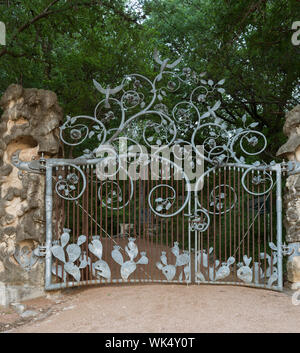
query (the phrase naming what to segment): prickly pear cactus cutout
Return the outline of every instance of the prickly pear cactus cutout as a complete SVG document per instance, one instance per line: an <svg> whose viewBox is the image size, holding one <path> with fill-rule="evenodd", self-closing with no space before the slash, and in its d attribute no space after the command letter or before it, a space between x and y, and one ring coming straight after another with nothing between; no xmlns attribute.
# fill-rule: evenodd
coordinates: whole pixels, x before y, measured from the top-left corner
<svg viewBox="0 0 300 353"><path fill-rule="evenodd" d="M208 249L210 250L208 255L205 249L198 253L197 260L198 264L203 266L204 270L203 273L199 272L196 273L196 280L200 281L206 281L206 277L208 277L210 281L213 281L222 280L226 278L230 275L231 271L230 266L235 262L235 258L231 255L227 260L227 261L220 263L221 262L217 259L213 262L210 265L208 261L208 256L212 253L214 248L212 247Z"/></svg>
<svg viewBox="0 0 300 353"><path fill-rule="evenodd" d="M139 260L135 262L134 259L137 257L138 253L138 248L134 241L137 239L129 237L131 238L128 238L128 243L125 248L125 251L130 260L124 262L124 259L122 254L121 253L121 247L117 245L115 245L113 250L112 251L111 255L115 262L119 264L121 266L120 271L121 276L124 281L127 281L130 275L136 270L138 264L139 265L144 265L148 264L148 259L146 255L146 252L141 252L140 254L141 256Z"/></svg>
<svg viewBox="0 0 300 353"><path fill-rule="evenodd" d="M156 263L157 268L161 271L168 281L172 281L175 278L177 270L177 267L181 267L184 266L179 275L179 281L182 282L183 280L183 274L184 274L186 282L190 281L190 257L189 252L185 250L180 254L179 245L178 247L178 242L174 242L174 246L172 247L171 252L175 255L176 259L175 265L168 264L167 256L165 251L163 251L162 250L160 260L162 261Z"/></svg>
<svg viewBox="0 0 300 353"><path fill-rule="evenodd" d="M94 277L102 278L100 277L102 277L108 280L112 279L111 278L111 271L109 265L102 258L103 251L103 247L101 242L100 240L100 236L95 235L94 237L93 235L93 239L89 245L89 251L99 259L97 261L92 263L92 273Z"/></svg>
<svg viewBox="0 0 300 353"><path fill-rule="evenodd" d="M66 280L67 274L71 275L79 283L81 278L80 268L74 263L79 259L81 254L81 250L80 246L86 241L86 237L82 235L79 237L77 243L70 244L67 246L70 240L70 229L64 228L63 233L60 238L60 241L54 241L52 246L50 249L54 257L65 265L52 265L52 273L63 279L64 283Z"/></svg>

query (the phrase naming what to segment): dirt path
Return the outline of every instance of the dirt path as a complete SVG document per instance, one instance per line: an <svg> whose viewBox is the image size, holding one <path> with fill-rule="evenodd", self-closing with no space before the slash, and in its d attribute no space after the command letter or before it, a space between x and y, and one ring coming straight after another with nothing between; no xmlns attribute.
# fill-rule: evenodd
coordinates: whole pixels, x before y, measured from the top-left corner
<svg viewBox="0 0 300 353"><path fill-rule="evenodd" d="M51 295L48 299L42 298L26 302L26 308L35 310L40 313L33 318L5 325L5 318L12 314L2 314L0 321L5 332L146 332L167 332L300 332L300 306L293 305L291 299L292 292L286 291L282 293L245 287L197 285L153 285L108 286L69 290L62 295Z"/></svg>

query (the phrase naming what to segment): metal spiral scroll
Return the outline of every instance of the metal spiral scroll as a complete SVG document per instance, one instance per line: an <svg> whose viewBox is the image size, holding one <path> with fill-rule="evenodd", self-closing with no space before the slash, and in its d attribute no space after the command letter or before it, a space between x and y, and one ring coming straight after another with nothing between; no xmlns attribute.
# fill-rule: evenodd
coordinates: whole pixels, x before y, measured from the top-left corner
<svg viewBox="0 0 300 353"><path fill-rule="evenodd" d="M216 96L225 94L224 78L217 82L206 78L206 72L197 73L190 68L186 67L181 70L173 69L181 62L182 57L171 63L169 59L161 59L158 52L154 52L154 59L160 68L158 73L153 80L136 73L125 76L119 85L113 88L109 86L104 87L94 79L94 87L105 97L96 105L93 117L83 115L72 118L70 116L60 129L60 139L69 146L77 146L91 139L97 141L98 147L92 151L85 150L83 156L97 159L100 146L107 144L111 144L123 133L138 122L143 122L142 133L142 138L147 148L152 145L173 147L178 142L192 146L193 152L199 157L209 163L210 167L195 183L199 186L207 174L227 165L236 166L242 166L246 169L243 174L241 180L242 185L246 192L254 196L267 194L272 188L274 184L271 174L266 172L268 166L263 166L261 162L256 162L251 165L246 163L245 157L259 155L265 150L267 143L265 136L260 132L254 129L259 123L246 124L247 120L246 114L241 118L241 128L231 128L217 115L221 105L221 100ZM162 183L152 188L149 193L148 202L151 211L159 217L172 217L184 209L190 198L189 181L187 176L183 174L188 187L187 195L178 209L173 211L177 192L170 185ZM78 183L73 174L57 181L56 190L59 196L67 200L76 200L83 194L86 184L86 178L80 168L72 165L78 170L83 181L81 190L77 196L70 196L75 193L74 185ZM211 206L221 214L228 212L234 207L237 198L235 190L231 186L223 184L218 186L224 191L213 190L210 196L220 194L217 203ZM196 205L193 216L189 214L192 230L203 232L208 228L210 222L209 216L212 212L209 205L206 209L199 200L199 196L196 192ZM113 182L113 190L106 201L101 197L102 189L98 188L98 197L101 205L115 210L127 206L132 198L132 180L130 179L131 191L126 202L123 198L122 191L117 183ZM181 88L184 92L183 98L171 108L167 105L169 94L179 96ZM244 181L252 174L251 182L255 185L265 184L263 190L255 192L248 187ZM223 193L232 193L231 204L227 207L222 206L222 197ZM168 190L169 197L153 197L155 192L161 189ZM196 148L196 143L202 135L203 153ZM109 128L111 120L116 120L120 123L118 128ZM259 165L262 174L255 175L252 173ZM186 134L193 131L190 141L185 141ZM129 141L139 146L132 136ZM238 147L242 155L237 155L236 147ZM116 160L121 157L116 151ZM167 162L174 168L172 161Z"/></svg>
<svg viewBox="0 0 300 353"><path fill-rule="evenodd" d="M77 170L79 172L79 176L75 173L74 172L70 172L64 177L61 175L58 176L58 179L55 186L55 190L58 195L59 196L64 199L69 201L73 201L79 199L83 194L86 188L86 184L87 184L85 175L81 169L77 166L73 164L69 164L68 166L73 168ZM81 179L82 181L82 185L80 186L80 181ZM78 184L79 186L79 190L77 190L78 188Z"/></svg>

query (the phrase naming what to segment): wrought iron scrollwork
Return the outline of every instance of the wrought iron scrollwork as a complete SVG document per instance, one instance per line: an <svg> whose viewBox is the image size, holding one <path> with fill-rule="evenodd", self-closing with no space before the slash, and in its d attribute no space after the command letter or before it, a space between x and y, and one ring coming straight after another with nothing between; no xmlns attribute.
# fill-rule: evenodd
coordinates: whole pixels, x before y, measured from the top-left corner
<svg viewBox="0 0 300 353"><path fill-rule="evenodd" d="M225 94L224 83L224 78L216 82L206 78L206 72L198 74L188 67L179 70L174 68L182 61L182 56L170 64L170 59L162 59L157 51L153 58L160 67L159 72L152 81L141 74L134 74L126 75L119 86L112 88L108 85L105 89L97 80L93 81L95 88L106 97L97 104L93 117L82 115L73 118L68 116L66 121L60 129L60 135L63 142L71 146L80 145L88 139L96 139L99 146L111 143L134 122L144 121L142 133L143 142L149 147L154 144L158 146L170 146L179 141L191 145L196 155L210 164L213 169L231 164L244 165L246 169L242 177L242 185L248 194L257 195L267 194L273 187L272 176L264 170L261 175L254 175L251 181L255 186L261 183L268 183L268 187L259 192L253 192L245 185L245 178L261 163L257 162L251 165L246 164L245 156L257 156L265 150L267 143L265 136L259 131L254 130L258 123L247 124L246 114L242 117L241 128L229 128L227 123L218 117L218 111L221 107L221 100L214 100L217 95ZM149 206L152 212L161 217L171 217L178 213L162 211L171 208L176 195L175 190L170 190L171 194L167 199L155 199L156 205L152 204L149 197ZM70 196L74 186L72 174L58 181L56 190L61 197L70 200L76 199ZM184 99L176 103L172 109L168 108L167 99L169 94L179 94L180 90L184 85ZM116 208L113 204L114 197L123 197L117 192L105 201L101 200L102 206ZM194 214L194 219L198 212L205 212L206 219L211 212L209 208L205 209L199 202ZM107 130L105 125L114 119L118 119L120 127ZM200 137L204 147L204 152L199 152L195 146ZM190 141L183 141L190 129L194 129ZM220 198L215 206L221 214L222 202ZM154 187L150 192L151 196L157 188L170 187L163 184ZM88 157L96 157L97 149L89 152ZM242 155L237 155L236 148L237 144ZM207 227L192 226L203 230ZM232 187L224 185L224 190ZM125 207L119 201L119 207ZM229 207L233 207L235 198L233 196L233 204ZM100 197L101 190L97 190ZM185 199L183 206L187 204Z"/></svg>

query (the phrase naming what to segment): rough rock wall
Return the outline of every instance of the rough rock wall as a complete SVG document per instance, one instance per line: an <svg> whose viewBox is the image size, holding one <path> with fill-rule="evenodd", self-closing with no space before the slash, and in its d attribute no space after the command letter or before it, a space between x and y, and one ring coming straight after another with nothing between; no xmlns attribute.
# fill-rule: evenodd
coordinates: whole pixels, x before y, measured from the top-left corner
<svg viewBox="0 0 300 353"><path fill-rule="evenodd" d="M19 158L23 161L32 161L32 159L39 159L42 153L47 157L54 157L59 155L61 148L59 140L59 132L58 128L63 117L63 112L58 104L56 94L50 91L34 89L25 89L19 85L11 85L4 94L0 101L0 106L4 112L0 120L0 281L16 285L21 284L37 285L43 283L44 273L43 266L37 266L39 260L33 254L32 250L45 241L45 222L44 195L45 181L43 175L21 172L11 164L11 158L14 152L20 150Z"/></svg>
<svg viewBox="0 0 300 353"><path fill-rule="evenodd" d="M286 183L287 192L285 193L284 202L286 213L284 220L285 227L287 232L286 237L287 242L296 242L300 241L300 174L296 174L288 177ZM288 137L288 141L278 150L277 155L288 159L289 160L295 160L300 162L300 104L286 114L286 119L283 130Z"/></svg>
<svg viewBox="0 0 300 353"><path fill-rule="evenodd" d="M286 241L289 243L290 249L293 249L291 256L289 256L287 264L288 280L293 283L291 288L295 289L299 288L300 284L300 203L300 174L289 175L286 181L286 191L284 194L284 208L285 210L284 223L286 230ZM300 162L300 104L286 114L286 120L284 126L283 131L288 137L288 141L278 150L277 155L294 161Z"/></svg>

